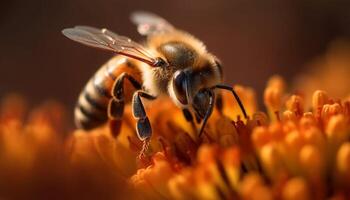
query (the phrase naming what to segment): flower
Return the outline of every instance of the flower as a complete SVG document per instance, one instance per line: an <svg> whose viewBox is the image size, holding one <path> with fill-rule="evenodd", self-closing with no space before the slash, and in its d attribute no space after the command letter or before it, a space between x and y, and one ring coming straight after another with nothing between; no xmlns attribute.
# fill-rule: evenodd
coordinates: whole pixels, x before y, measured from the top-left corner
<svg viewBox="0 0 350 200"><path fill-rule="evenodd" d="M310 62L305 65L306 70L298 76L296 76L294 82L292 86L293 90L297 91L302 94L304 98L307 103L311 103L312 93L317 90L322 90L327 91L330 96L341 99L345 99L349 96L350 82L348 78L348 74L350 73L350 40L339 39L330 43L328 50L325 54L314 59Z"/></svg>
<svg viewBox="0 0 350 200"><path fill-rule="evenodd" d="M93 199L101 198L106 199L111 199L117 197L126 198L126 194L130 195L131 189L124 184L124 177L120 176L116 171L105 163L94 147L90 143L96 137L86 137L82 136L78 141L75 139L76 135L72 136L65 127L64 119L66 119L65 113L62 105L56 102L47 102L39 106L31 112L27 113L27 107L23 98L17 95L11 95L3 99L1 104L0 125L0 197L4 199ZM86 161L76 155L88 153ZM83 143L89 143L86 150L83 147ZM57 132L61 130L66 132Z"/></svg>

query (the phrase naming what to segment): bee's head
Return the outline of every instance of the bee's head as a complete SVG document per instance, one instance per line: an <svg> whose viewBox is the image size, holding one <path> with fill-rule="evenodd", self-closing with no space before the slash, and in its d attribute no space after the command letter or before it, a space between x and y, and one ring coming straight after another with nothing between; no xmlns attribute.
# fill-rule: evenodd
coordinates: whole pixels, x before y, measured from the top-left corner
<svg viewBox="0 0 350 200"><path fill-rule="evenodd" d="M184 106L189 106L194 109L197 115L201 118L203 118L209 107L209 103L210 99L209 90L204 88L197 90L193 90L197 87L193 87L195 83L192 81L196 81L195 80L193 76L192 77L193 73L190 73L190 70L179 70L174 73L172 80L172 86L173 96L176 98L177 102L181 103L183 107Z"/></svg>
<svg viewBox="0 0 350 200"><path fill-rule="evenodd" d="M188 67L184 69L177 70L172 76L171 81L171 91L170 95L176 98L177 102L184 106L186 106L194 103L196 94L200 96L203 94L199 94L201 89L205 88L209 88L216 84L220 82L222 78L222 74L221 67L218 61L215 60L211 62L203 62L203 66L198 67L196 68ZM200 99L204 100L202 97Z"/></svg>

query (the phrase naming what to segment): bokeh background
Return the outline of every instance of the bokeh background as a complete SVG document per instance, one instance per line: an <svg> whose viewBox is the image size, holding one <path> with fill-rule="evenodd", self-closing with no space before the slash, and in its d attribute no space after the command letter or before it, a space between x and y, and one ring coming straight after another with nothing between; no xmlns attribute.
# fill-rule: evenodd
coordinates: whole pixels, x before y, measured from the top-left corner
<svg viewBox="0 0 350 200"><path fill-rule="evenodd" d="M61 33L61 29L80 24L101 27L108 27L118 33L129 36L137 41L143 38L137 34L135 27L129 20L129 14L135 10L145 10L154 12L167 19L177 27L193 34L206 43L209 50L215 54L223 61L226 78L226 82L231 84L236 83L247 85L256 89L260 98L268 77L273 74L280 74L290 81L305 69L305 63L323 54L331 42L338 38L350 38L350 1L346 0L263 0L194 0L190 1L184 0L169 1L159 0L138 1L130 0L105 0L97 1L75 0L36 0L28 1L12 0L1 2L0 13L0 96L13 92L17 92L27 97L32 104L40 103L45 99L51 98L63 102L69 109L73 107L80 91L89 78L112 54L83 46L67 39Z"/></svg>

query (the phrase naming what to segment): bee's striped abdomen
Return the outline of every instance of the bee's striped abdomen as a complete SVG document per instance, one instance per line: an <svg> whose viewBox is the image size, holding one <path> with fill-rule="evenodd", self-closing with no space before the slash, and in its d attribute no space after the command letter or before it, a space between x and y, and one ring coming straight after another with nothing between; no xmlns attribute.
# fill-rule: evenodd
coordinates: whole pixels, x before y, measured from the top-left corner
<svg viewBox="0 0 350 200"><path fill-rule="evenodd" d="M81 93L77 102L74 115L75 115L75 122L77 127L84 129L92 129L104 123L108 120L108 116L107 112L109 100L112 98L111 92L113 84L115 80L121 73L125 71L125 68L136 68L125 58L120 56L116 56L109 61L99 69L89 81Z"/></svg>

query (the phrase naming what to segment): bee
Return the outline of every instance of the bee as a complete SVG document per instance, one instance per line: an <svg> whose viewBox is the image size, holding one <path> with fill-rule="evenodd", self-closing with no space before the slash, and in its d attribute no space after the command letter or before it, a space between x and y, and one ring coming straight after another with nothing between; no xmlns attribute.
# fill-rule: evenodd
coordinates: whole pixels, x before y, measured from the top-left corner
<svg viewBox="0 0 350 200"><path fill-rule="evenodd" d="M187 121L193 121L193 113L198 121L202 123L198 134L200 138L209 117L212 113L215 104L220 105L219 99L215 90L220 89L231 91L238 103L246 119L247 115L241 100L232 87L223 84L223 73L221 63L214 55L208 52L204 44L198 39L188 33L176 28L164 19L152 13L138 11L131 15L131 21L137 25L138 32L147 38L144 45L135 42L129 38L115 33L107 29L99 29L87 26L77 26L65 29L61 32L67 37L85 45L111 51L117 54L111 61L100 68L87 84L80 95L75 111L75 120L78 127L85 129L92 129L104 123L109 119L116 120L121 120L123 115L125 102L124 83L127 79L135 89L132 99L132 112L136 121L136 131L140 140L145 142L149 140L153 131L143 105L143 99L153 100L162 95L168 95L177 106L181 108ZM140 70L142 78L142 84L130 73L126 72L117 75L121 67Z"/></svg>

